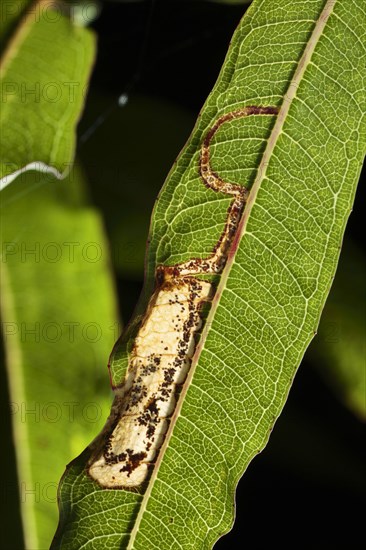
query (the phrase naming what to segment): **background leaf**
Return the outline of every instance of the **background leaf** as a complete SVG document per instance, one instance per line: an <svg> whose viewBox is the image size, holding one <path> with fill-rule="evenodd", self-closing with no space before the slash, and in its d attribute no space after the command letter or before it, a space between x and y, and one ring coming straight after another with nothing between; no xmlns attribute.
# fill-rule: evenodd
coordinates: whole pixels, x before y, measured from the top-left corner
<svg viewBox="0 0 366 550"><path fill-rule="evenodd" d="M59 177L66 174L73 160L75 144L75 127L81 111L86 93L88 79L94 55L94 38L91 32L83 28L73 26L72 22L64 15L66 4L56 3L51 5L45 1L39 1L30 8L3 55L0 76L2 110L0 122L2 127L1 138L2 155L0 169L0 188L6 187L20 171L30 169L50 172ZM12 17L13 11L9 15L5 11L4 16Z"/></svg>
<svg viewBox="0 0 366 550"><path fill-rule="evenodd" d="M3 461L8 473L4 489L10 509L20 500L26 547L41 548L49 545L56 519L56 485L65 464L76 451L84 446L102 416L101 408L108 392L100 392L100 401L95 402L96 388L93 382L72 399L71 394L77 380L82 380L87 365L106 357L113 335L108 340L107 325L113 332L114 296L104 257L93 266L80 248L78 258L74 248L83 245L78 239L94 239L99 250L104 243L102 230L98 216L86 206L82 177L78 169L62 184L57 184L52 176L43 176L48 170L58 175L69 171L74 153L75 129L84 101L87 83L94 55L94 38L90 31L75 27L67 16L68 6L61 3L8 1L1 8L1 46L3 51L1 73L1 187L6 187L22 169L39 169L43 174L31 173L1 195L1 229L2 251L1 259L2 325L9 375L11 416L15 447ZM18 548L23 544L19 518L14 518L7 525L2 540L6 546L13 545ZM94 327L85 324L92 314L100 322L99 328L104 330L103 342L98 346L86 331ZM85 298L78 287L90 292L100 288L105 293L94 301L94 308L84 304ZM19 491L15 489L14 463L16 459ZM70 366L71 370L60 371L56 366L58 362ZM67 428L75 422L77 427L71 438ZM87 416L88 407L98 413L94 419ZM4 435L9 438L11 427L9 421L5 426ZM83 280L88 272L92 278L86 285ZM8 410L4 409L3 418L8 419ZM46 184L53 186L50 190L43 189ZM79 307L84 324L80 324Z"/></svg>
<svg viewBox="0 0 366 550"><path fill-rule="evenodd" d="M107 384L103 384L109 352L119 330L115 308L114 288L108 268L108 252L99 215L88 203L80 169L75 168L67 179L61 182L53 178L33 172L25 173L1 193L1 238L2 242L1 275L1 313L10 389L11 413L26 548L41 549L48 548L57 522L57 484L67 462L86 445L101 426L109 409L110 395ZM9 475L4 485L4 494L10 499L15 490L13 478ZM12 465L6 462L4 468L11 471ZM13 535L7 544L15 544Z"/></svg>
<svg viewBox="0 0 366 550"><path fill-rule="evenodd" d="M344 13L342 7L336 6L338 10L342 10L332 17L326 28L329 34L326 34L322 41L319 42L314 59L317 60L308 69L306 77L310 77L302 82L298 90L298 97L294 101L290 112L286 130L288 130L294 141L293 144L282 149L282 154L276 155L276 160L280 160L284 163L280 169L279 165L268 164L268 177L272 184L277 182L275 191L267 186L268 182L261 188L263 213L260 208L256 210L257 219L255 215L255 206L253 209L249 223L259 226L256 229L264 227L268 222L278 222L275 232L270 234L274 240L271 243L270 249L279 250L285 254L291 241L286 242L286 248L277 235L282 235L285 222L289 223L286 235L289 238L295 234L301 224L301 232L304 234L308 231L309 239L304 241L298 234L299 242L302 242L306 252L308 247L314 245L314 226L310 216L281 217L281 206L287 203L289 212L295 211L296 202L305 205L304 212L308 210L324 230L322 224L329 222L330 218L324 221L322 215L319 217L319 213L326 198L331 196L329 188L325 185L324 174L310 162L315 155L318 161L320 154L323 153L324 135L321 134L327 132L335 139L332 141L332 154L335 154L335 158L332 158L331 170L330 165L322 166L333 186L340 185L336 176L337 172L343 173L344 168L339 165L341 159L340 148L337 149L337 138L339 135L334 136L335 132L334 119L332 120L330 113L336 118L333 101L337 100L337 105L341 105L349 113L352 105L355 128L360 116L357 101L354 102L351 96L357 94L353 90L351 94L342 94L342 89L335 88L332 83L334 79L341 78L342 87L347 89L347 86L354 86L355 91L360 90L359 82L354 81L343 82L342 79L347 71L347 66L342 67L344 70L339 76L339 65L347 62L344 60L334 59L335 51L341 53L342 50L339 44L337 49L336 38L342 34L343 37L345 33L343 27L342 33L338 26L344 24L347 27L347 17L354 18L353 24L357 19L355 11L357 8L354 3L350 3L351 9ZM224 433L228 438L232 429L223 419L221 430L218 430L217 424L214 426L214 433L208 421L205 422L205 415L208 409L210 418L213 416L219 418L213 411L218 402L227 392L228 378L224 380L226 389L222 388L221 395L217 396L218 377L209 385L213 399L205 395L203 400L199 388L207 387L210 374L214 366L206 357L200 359L200 366L205 371L205 376L197 379L197 382L189 389L183 411L174 432L172 443L164 458L151 498L148 502L147 515L153 519L153 522L145 525L143 522L150 520L141 517L142 523L138 536L141 537L140 544L146 544L144 537L149 530L149 544L161 544L161 529L155 541L153 539L154 525L153 522L158 522L159 514L163 514L163 520L158 523L164 530L164 538L170 546L178 539L181 542L185 537L193 534L198 538L189 541L191 547L201 548L203 543L209 547L222 529L227 529L230 524L231 515L232 488L240 471L237 464L233 464L229 479L232 487L227 493L227 506L225 519L219 528L212 526L212 531L205 537L205 528L207 528L207 502L211 504L212 514L209 517L213 524L217 519L218 511L225 499L222 498L225 484L221 485L223 493L219 489L222 479L217 479L217 485L213 488L212 473L219 473L213 468L211 470L205 464L205 469L199 468L199 477L195 477L194 484L179 483L175 488L174 499L170 493L173 489L170 484L166 484L166 479L173 479L172 471L179 479L178 471L181 471L181 479L187 479L187 469L177 457L185 456L188 459L188 465L193 454L192 448L185 447L185 441L188 441L187 430L189 431L189 441L192 442L195 432L191 425L189 429L183 424L186 419L185 413L194 411L193 417L196 421L196 430L198 422L207 437L205 453L211 457L220 458L214 449L210 453L207 450L211 443L214 446L215 439L220 435L220 441ZM103 516L93 516L96 523L91 525L91 518L85 514L85 502L94 502L96 492L92 489L90 482L85 479L82 474L84 456L78 461L77 460L63 483L63 501L64 522L71 521L67 527L68 530L63 540L63 547L74 547L73 544L81 544L103 532L103 537L108 537L108 542L113 547L126 544L126 539L120 534L128 527L128 518L116 518L116 502L118 501L122 511L129 507L130 510L139 505L139 496L125 492L116 493L98 491L100 505L103 508ZM245 399L246 411L241 411L243 393L233 385L230 385L231 395L238 390L238 398L233 408L238 412L238 420L240 415L252 413L251 422L247 419L249 426L243 430L249 430L251 425L253 429L256 425L256 417L261 416L261 407L265 410L265 422L261 423L261 430L256 434L252 433L252 443L247 445L243 459L247 461L263 445L274 418L270 415L278 413L286 396L289 384L292 381L293 370L301 355L300 347L292 349L286 368L280 369L281 379L279 381L275 391L273 386L277 384L275 369L270 378L265 379L265 395L260 390L256 396L259 387L263 388L264 379L262 375L266 371L259 369L253 373L252 369L248 375L249 379L245 378L245 373L242 373L247 384L248 393ZM245 91L248 94L242 101L249 101L264 96L268 102L269 96L275 100L278 99L284 92L285 74L288 77L293 74L295 61L286 59L292 48L298 52L298 60L301 52L299 36L302 37L303 43L308 40L311 31L311 17L316 19L323 5L322 3L312 4L313 14L307 4L306 13L302 9L305 6L299 2L293 7L293 11L286 14L291 22L291 28L295 28L293 42L283 42L275 78L269 78L270 65L274 66L274 58L268 66L262 62L257 62L255 77L252 73L253 83L251 89L248 85ZM309 334L313 332L317 323L321 303L329 287L330 277L333 272L337 256L337 251L344 225L344 218L348 212L352 198L352 180L354 183L360 165L360 158L363 152L363 146L358 150L355 139L350 140L344 125L339 126L342 137L340 141L346 143L351 149L341 149L344 156L346 157L348 165L352 171L348 180L350 186L348 190L343 186L341 197L344 200L342 216L337 209L337 214L339 217L337 231L332 236L333 246L326 263L327 272L320 277L323 298L314 291L315 298L311 318L306 321L309 323L308 332L303 334L302 351L306 342L309 341ZM243 63L243 72L240 73L237 82L230 71L238 48L238 42L233 41L233 49L227 66L226 74L222 73L221 78L205 109L199 126L190 143L191 150L197 151L197 146L210 123L212 124L217 113L218 103L218 96L226 107L225 101L236 97L235 95L227 95L228 90L224 88L229 84L233 87L239 86L245 72L246 84L248 84L249 75L253 66L253 58L247 64ZM197 241L201 247L200 254L208 253L204 246L208 246L202 239L182 239L170 249L168 245L161 246L160 238L162 234L167 235L166 230L168 228L172 234L174 233L173 222L171 220L175 221L174 212L168 212L165 223L169 223L160 227L162 216L159 221L159 205L155 212L155 227L158 227L158 231L152 233L156 243L153 242L150 250L151 254L150 285L152 281L156 253L158 263L162 261L180 261L182 255L182 241L186 247L186 256L190 258L195 245L197 247ZM303 254L307 259L306 261L307 274L301 275L302 271L296 272L296 270L304 267L304 256L290 260L291 269L295 269L295 280L302 285L303 291L309 300L315 284L316 258L311 258L309 252ZM265 34L265 45L262 51L255 41L254 32L250 33L248 41L250 45L256 44L257 55L267 60L270 51L272 56L276 54L276 48L271 47L271 40L278 40L281 35L283 39L289 34L286 34L286 22L275 16L274 11L271 12L273 18L273 34ZM180 157L180 163L171 176L170 185L165 188L165 199L171 192L180 193L177 183L181 178L187 177L185 171L187 159L190 158L189 149L187 154ZM279 281L271 280L274 272L277 272L277 269L272 272L272 263L267 261L265 264L267 269L262 272L263 280L262 288L270 288L273 294L279 299L279 295L276 295L276 289L283 287L279 285ZM187 501L192 503L195 496L198 504L202 497L202 510L206 511L201 513L198 510L199 504L196 506L197 515L184 516L183 509L178 506L181 497L181 507L185 501L185 510L187 509ZM207 197L197 188L192 191L192 200L197 199L207 208L206 216L212 214L212 205L207 203ZM241 263L246 266L253 262L253 255L257 245L251 243L250 240L243 238L242 247L251 247L251 253L246 254L246 262ZM256 277L250 277L250 295L246 293L245 300L250 301L250 296L261 295L255 292L255 284L260 284L262 281L258 281L258 273ZM286 192L286 185L290 185L289 171L296 182L297 196L291 199L293 191L290 194L289 189ZM201 486L206 472L210 476L210 495L203 498L205 488ZM302 177L305 166L310 174L308 187L303 187L304 181L297 177L300 168ZM245 123L241 127L243 129L243 136L240 137L253 139L253 128L246 127ZM292 334L285 325L282 325L283 332L280 339L289 338L294 341L295 334ZM328 94L324 93L324 104L319 103L317 95L320 82L322 83L322 90L328 91ZM316 190L312 198L316 197L319 202L309 204L306 193L308 189ZM311 131L315 132L315 135L310 135L309 119L312 115L315 118L319 117L323 124L315 123L311 126ZM263 8L263 3L260 3L266 18L263 21L262 31L271 26L268 21L268 11ZM266 136L270 128L254 126L259 135ZM75 533L73 530L72 521L78 521L78 538L76 541L72 538ZM223 151L226 144L232 141L232 137L224 133L222 142ZM286 175L283 187L277 181L278 174L285 172ZM228 312L220 319L220 328L227 326ZM347 39L356 49L356 43L360 46L355 37L347 34ZM199 522L201 518L201 531L195 522L195 529L187 527L189 521ZM326 69L330 71L327 77L321 74L312 74L318 67L319 71L323 69L326 74ZM247 160L253 160L260 151L249 152ZM306 114L306 124L303 124L300 133L298 133L298 120L304 120ZM296 302L296 296L293 296L294 302L299 309L297 315L301 319L300 301ZM255 331L264 330L260 323L252 325ZM72 487L74 496L73 505L70 507L70 489ZM241 442L237 441L231 432L232 444L236 443L238 447L242 446ZM211 342L217 350L219 340L217 336ZM241 29L245 37L250 27L247 19L247 27ZM108 516L108 523L111 529L108 534L105 529L105 522ZM197 435L197 448L202 440L202 432ZM356 80L361 74L353 69L352 74ZM227 285L236 283L234 279L227 278ZM286 137L282 136L278 145L280 149ZM246 315L246 322L254 322L254 318ZM273 319L278 319L278 312L275 314L275 305L273 310ZM106 506L110 503L111 513L107 514ZM227 473L223 465L222 476L226 478ZM247 276L251 275L250 268L245 267ZM258 360L262 360L264 353L258 353ZM324 188L315 187L320 182L324 184ZM223 218L227 204L222 205ZM352 166L351 158L359 160ZM278 213L270 210L278 206ZM311 269L313 269L314 280L311 280ZM328 42L334 47L328 51ZM270 221L264 217L270 212ZM120 370L117 370L116 379L120 376ZM139 539L136 539L136 548L139 547ZM230 404L225 400L225 406L230 408ZM295 147L299 142L303 149ZM273 329L273 323L268 323L270 329ZM78 507L79 498L83 507ZM235 453L229 455L229 459L233 456L235 460ZM241 253L245 255L246 249L242 249ZM224 156L222 150L221 155L218 153L218 161L220 156ZM169 243L169 233L165 240ZM208 338L206 345L209 347L210 341ZM339 168L333 172L332 169L336 166ZM271 345L265 346L266 349L271 349ZM244 49L239 52L245 56ZM166 509L162 503L166 500ZM231 326L236 326L233 319ZM325 58L328 62L324 68ZM330 155L329 149L326 150L327 155ZM116 522L117 533L113 523ZM329 64L329 58L334 62ZM312 82L317 84L312 88ZM291 283L286 290L291 289ZM248 330L248 333L253 334L253 331ZM321 240L317 243L320 248ZM185 499L182 495L186 491ZM267 333L270 342L270 333ZM216 460L216 469L219 461ZM245 175L250 178L250 173ZM247 48L251 52L253 48ZM175 237L179 232L175 231ZM264 257L269 254L263 253ZM236 293L240 290L235 288ZM242 471L243 461L240 468ZM261 205L258 197L258 204ZM298 21L297 26L294 21ZM262 70L262 74L257 75ZM293 160L295 156L297 162ZM240 265L240 255L238 264ZM234 353L229 356L234 357ZM258 376L256 380L254 374ZM223 345L227 348L228 344ZM239 128L235 129L237 133ZM189 170L188 170L188 179L189 179ZM164 201L161 199L161 205ZM216 201L212 199L211 203ZM268 264L271 268L268 270ZM96 511L99 505L96 505ZM228 102L231 107L232 103ZM235 156L235 152L231 152Z"/></svg>

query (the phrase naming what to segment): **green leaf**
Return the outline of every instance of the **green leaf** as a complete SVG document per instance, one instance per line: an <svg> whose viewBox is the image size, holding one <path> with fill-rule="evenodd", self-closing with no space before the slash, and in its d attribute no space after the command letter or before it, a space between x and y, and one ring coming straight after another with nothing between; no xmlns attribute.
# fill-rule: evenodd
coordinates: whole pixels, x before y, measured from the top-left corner
<svg viewBox="0 0 366 550"><path fill-rule="evenodd" d="M95 47L93 34L85 28L76 27L63 13L66 9L66 5L41 1L32 5L9 44L3 56L0 77L2 107L1 112L1 143L2 156L0 168L0 188L6 187L20 172L32 169L51 173L58 177L63 177L68 171L73 160L75 144L75 128L84 102L89 75L94 56Z"/></svg>
<svg viewBox="0 0 366 550"><path fill-rule="evenodd" d="M310 356L314 357L321 373L340 399L348 408L362 420L366 422L366 389L365 366L365 342L366 324L365 311L358 306L365 303L365 287L364 283L366 278L365 257L353 243L345 239L336 279L325 307L319 327L318 335L310 349Z"/></svg>
<svg viewBox="0 0 366 550"><path fill-rule="evenodd" d="M253 115L234 119L221 125L210 143L212 169L226 182L235 182L249 187L251 191L185 382L157 459L145 484L131 490L105 489L88 477L86 467L95 447L88 448L69 468L60 485L60 523L52 548L170 549L175 548L208 549L232 526L234 492L239 479L254 456L263 449L282 409L305 349L316 332L321 311L333 280L345 226L350 211L365 148L364 45L363 9L356 0L296 2L258 0L253 3L236 31L220 76L204 107L188 143L170 173L154 209L147 260L145 287L134 322L112 355L111 375L114 385L122 384L132 337L154 288L156 268L210 256L223 231L231 198L204 186L199 169L201 145L218 119L245 106L278 106L278 116ZM111 424L107 424L99 442L111 434ZM118 421L118 409L113 410L110 422ZM209 54L209 43L201 61Z"/></svg>
<svg viewBox="0 0 366 550"><path fill-rule="evenodd" d="M105 378L108 355L117 332L114 291L108 267L108 255L100 218L96 211L87 204L82 175L79 169L74 169L68 178L61 182L35 172L24 174L1 193L1 230L2 254L0 266L2 326L7 359L13 429L20 489L20 501L26 547L34 549L48 548L57 524L57 485L66 463L86 446L97 430L101 428L109 409L110 395L107 385L102 383ZM12 479L6 478L3 491L13 491Z"/></svg>

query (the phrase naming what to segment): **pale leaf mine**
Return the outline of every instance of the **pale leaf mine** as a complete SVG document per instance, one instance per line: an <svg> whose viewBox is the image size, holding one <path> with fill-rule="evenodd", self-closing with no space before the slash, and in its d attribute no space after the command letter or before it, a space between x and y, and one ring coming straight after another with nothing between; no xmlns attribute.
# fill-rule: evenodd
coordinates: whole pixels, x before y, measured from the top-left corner
<svg viewBox="0 0 366 550"><path fill-rule="evenodd" d="M176 406L177 385L184 384L196 346L196 335L202 324L200 313L203 303L211 301L216 291L212 283L198 279L196 275L220 273L225 265L230 247L236 232L248 194L244 186L224 182L211 168L209 148L211 140L221 125L233 119L250 115L277 115L277 108L248 106L221 116L207 133L202 143L199 168L203 183L212 190L234 196L227 213L227 219L223 232L210 257L205 259L196 259L173 266L158 266L156 273L156 286L139 329L130 357L126 376L121 387L117 389L108 430L102 444L93 452L88 469L89 475L103 487L112 488L137 487L143 483L155 461L169 425L169 420Z"/></svg>

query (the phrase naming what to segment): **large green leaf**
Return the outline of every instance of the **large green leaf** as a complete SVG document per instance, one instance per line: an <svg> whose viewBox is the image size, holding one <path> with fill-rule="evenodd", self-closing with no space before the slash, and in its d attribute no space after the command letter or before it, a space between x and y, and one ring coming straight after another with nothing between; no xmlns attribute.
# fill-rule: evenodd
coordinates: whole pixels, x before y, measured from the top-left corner
<svg viewBox="0 0 366 550"><path fill-rule="evenodd" d="M0 170L0 188L6 187L21 171L33 169L43 172L50 172L60 178L67 173L73 160L75 144L75 129L85 97L88 80L95 50L93 33L84 28L74 26L70 19L63 14L68 10L66 4L40 1L31 6L5 51L2 60L0 75L1 95L1 128L0 143L2 152ZM17 1L4 6L4 16L11 17L19 7Z"/></svg>
<svg viewBox="0 0 366 550"><path fill-rule="evenodd" d="M252 190L227 262L168 431L149 481L138 490L105 490L87 476L86 469L90 448L70 465L60 485L61 522L52 548L73 549L82 548L211 548L218 537L230 529L233 521L233 501L236 483L253 457L263 449L284 403L304 351L317 330L320 314L334 276L345 226L351 207L365 147L364 46L364 10L355 0L291 2L255 1L237 29L219 78L206 103L188 143L173 168L155 206L151 228L145 289L136 313L143 313L154 286L156 267L209 256L223 231L230 199L203 186L199 173L199 150L206 135L219 117L247 105L279 107L278 116L250 116L229 121L218 130L211 146L213 168L225 181L240 182ZM112 382L116 385L122 382L127 363L127 335L116 348L111 367ZM209 43L202 53L202 64L209 53Z"/></svg>
<svg viewBox="0 0 366 550"><path fill-rule="evenodd" d="M6 351L15 449L20 490L20 501L26 547L32 549L48 548L57 523L57 484L67 462L84 448L103 423L109 408L110 397L107 384L103 384L109 354L116 332L115 300L112 281L108 269L108 254L99 215L87 204L80 169L74 169L70 177L62 181L33 172L24 174L2 192L0 197L2 254L0 266L1 284L1 311L4 342ZM13 490L12 480L8 475L4 487L7 493ZM12 541L3 538L4 547L11 547Z"/></svg>

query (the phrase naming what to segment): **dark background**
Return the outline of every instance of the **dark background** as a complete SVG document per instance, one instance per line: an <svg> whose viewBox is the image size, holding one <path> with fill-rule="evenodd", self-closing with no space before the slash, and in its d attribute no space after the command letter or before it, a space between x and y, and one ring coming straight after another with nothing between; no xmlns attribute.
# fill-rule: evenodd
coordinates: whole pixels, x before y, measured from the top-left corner
<svg viewBox="0 0 366 550"><path fill-rule="evenodd" d="M102 12L93 25L98 34L98 53L85 111L79 127L79 154L90 184L90 201L101 209L109 238L122 318L126 322L130 317L142 286L144 248L152 206L171 164L189 135L197 115L217 77L233 33L246 7L202 1L171 1L102 2ZM233 530L215 545L215 550L247 547L257 549L279 546L283 548L360 548L364 526L363 496L366 484L364 472L365 447L362 441L364 425L340 403L318 372L318 366L306 354L296 377L288 401L265 450L250 465L238 487L236 520ZM347 228L347 238L361 245L360 229L362 216L361 205L364 189L360 186L354 209ZM13 546L1 545L13 549L21 548L19 516L16 512L16 502L4 503L15 520ZM117 99L123 92L129 99L125 107L117 107ZM124 242L121 256L119 243ZM124 206L130 213L124 215Z"/></svg>

